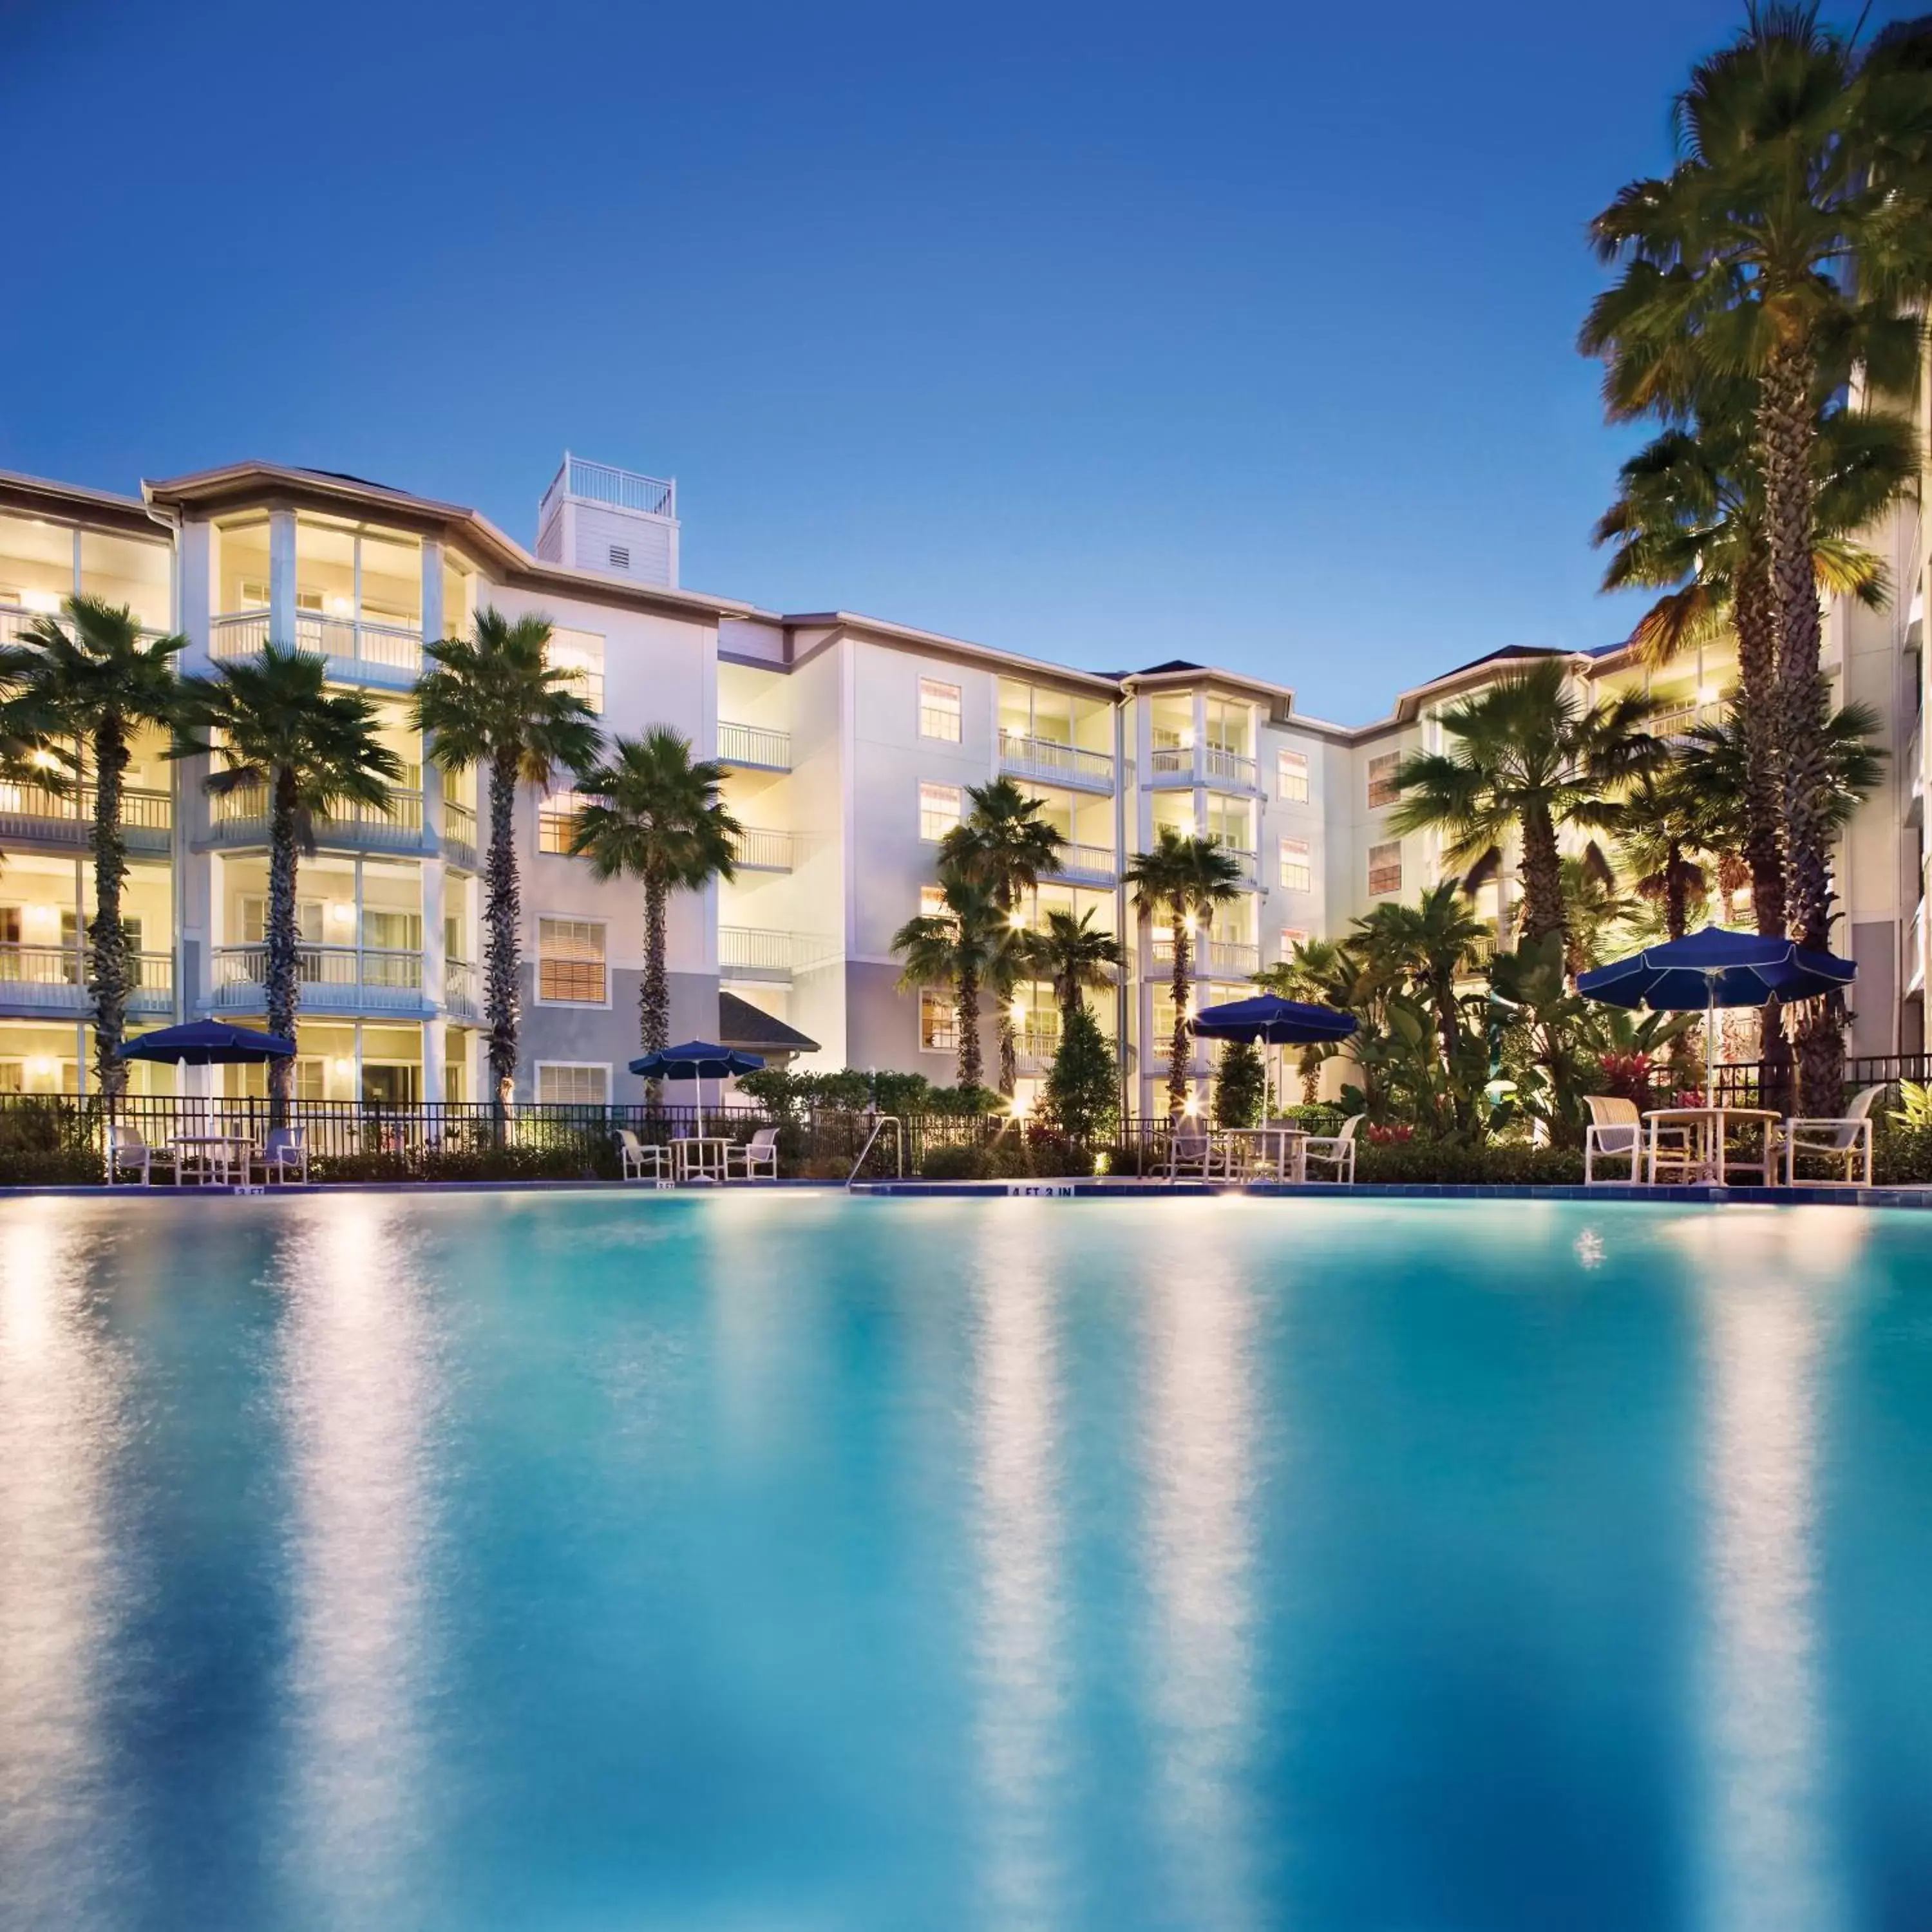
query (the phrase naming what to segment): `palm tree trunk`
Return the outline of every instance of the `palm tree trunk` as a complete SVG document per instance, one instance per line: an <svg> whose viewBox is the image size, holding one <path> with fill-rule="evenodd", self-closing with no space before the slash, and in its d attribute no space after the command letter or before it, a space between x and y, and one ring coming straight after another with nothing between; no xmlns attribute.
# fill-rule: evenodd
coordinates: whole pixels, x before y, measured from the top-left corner
<svg viewBox="0 0 1932 1932"><path fill-rule="evenodd" d="M485 877L485 1008L493 1114L500 1130L504 1122L502 1084L514 1077L518 1058L520 1008L520 893L514 839L517 764L514 752L499 752L493 759L490 778L490 842Z"/></svg>
<svg viewBox="0 0 1932 1932"><path fill-rule="evenodd" d="M1734 622L1738 638L1739 680L1736 704L1744 758L1745 862L1749 866L1754 913L1760 934L1783 934L1786 914L1780 784L1778 756L1777 625L1767 554L1754 550L1741 575L1734 602Z"/></svg>
<svg viewBox="0 0 1932 1932"><path fill-rule="evenodd" d="M1565 925L1562 902L1560 854L1554 825L1547 812L1538 806L1524 812L1521 830L1522 844L1520 873L1524 894L1524 940L1532 942L1564 932Z"/></svg>
<svg viewBox="0 0 1932 1932"><path fill-rule="evenodd" d="M286 767L277 770L272 778L266 970L268 1030L272 1034L292 1041L296 1034L299 998L296 916L297 854L296 829L298 802L295 774ZM269 1124L276 1128L286 1124L293 1061L278 1058L268 1063Z"/></svg>
<svg viewBox="0 0 1932 1932"><path fill-rule="evenodd" d="M124 1039L126 1006L131 973L121 906L128 868L122 818L124 774L129 759L124 732L119 716L110 712L99 722L93 739L95 793L92 834L97 910L88 928L88 976L94 1022L97 1076L110 1113L126 1090L128 1072L119 1054Z"/></svg>
<svg viewBox="0 0 1932 1932"><path fill-rule="evenodd" d="M1187 1065L1190 1058L1190 1030L1187 1010L1190 981L1191 938L1186 926L1184 905L1178 899L1171 904L1173 958L1171 988L1174 1016L1166 1089L1170 1120L1178 1120L1184 1114L1188 1094Z"/></svg>
<svg viewBox="0 0 1932 1932"><path fill-rule="evenodd" d="M982 1084L982 1064L979 1028L980 985L977 970L969 968L962 971L958 980L956 1019L958 1036L956 1074L958 1085L962 1090L976 1089Z"/></svg>
<svg viewBox="0 0 1932 1932"><path fill-rule="evenodd" d="M1012 988L1002 985L995 988L998 1000L998 1041L999 1092L1010 1100L1017 1089L1017 1032L1012 1015Z"/></svg>
<svg viewBox="0 0 1932 1932"><path fill-rule="evenodd" d="M1665 904L1667 934L1672 940L1684 938L1687 924L1689 878L1688 869L1682 847L1673 842L1666 849L1664 870Z"/></svg>
<svg viewBox="0 0 1932 1932"><path fill-rule="evenodd" d="M1815 429L1810 394L1816 367L1808 345L1801 340L1774 350L1761 380L1758 415L1759 457L1765 480L1773 602L1777 626L1779 758L1787 855L1786 930L1808 948L1829 950L1830 898L1828 774L1821 724L1826 698L1820 665L1820 626L1814 554L1814 483L1810 462ZM1813 1002L1801 1025L1798 1046L1800 1104L1808 1114L1834 1118L1840 1109L1844 1064L1843 1029L1834 1001Z"/></svg>
<svg viewBox="0 0 1932 1932"><path fill-rule="evenodd" d="M644 884L644 956L639 996L640 1041L646 1054L662 1051L669 1046L669 994L667 964L668 888L661 879L647 876Z"/></svg>

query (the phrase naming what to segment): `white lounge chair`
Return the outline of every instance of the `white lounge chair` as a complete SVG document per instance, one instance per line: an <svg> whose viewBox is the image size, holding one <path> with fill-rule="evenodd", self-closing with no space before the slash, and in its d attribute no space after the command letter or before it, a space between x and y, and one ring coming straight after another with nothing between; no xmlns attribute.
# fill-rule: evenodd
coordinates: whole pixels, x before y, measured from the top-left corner
<svg viewBox="0 0 1932 1932"><path fill-rule="evenodd" d="M110 1124L108 1127L108 1144L105 1171L106 1184L112 1186L122 1171L138 1172L142 1185L152 1185L152 1168L157 1162L172 1169L177 1184L180 1179L178 1157L172 1150L154 1148L147 1144L138 1129L130 1125Z"/></svg>
<svg viewBox="0 0 1932 1932"><path fill-rule="evenodd" d="M768 1126L755 1130L748 1144L730 1145L726 1152L726 1179L738 1178L749 1180L763 1178L775 1180L778 1178L778 1127Z"/></svg>
<svg viewBox="0 0 1932 1932"><path fill-rule="evenodd" d="M308 1181L306 1126L298 1125L269 1129L261 1153L251 1157L248 1167L262 1168L264 1185L272 1184L278 1179L285 1185L295 1182L306 1185Z"/></svg>
<svg viewBox="0 0 1932 1932"><path fill-rule="evenodd" d="M1216 1146L1216 1138L1204 1124L1185 1119L1176 1124L1170 1132L1168 1146L1167 1177L1171 1182L1184 1174L1196 1174L1204 1180L1230 1174L1231 1168L1226 1150Z"/></svg>
<svg viewBox="0 0 1932 1932"><path fill-rule="evenodd" d="M633 1130L620 1127L614 1131L620 1151L621 1177L625 1180L639 1179L668 1180L670 1177L670 1150L659 1144L643 1142Z"/></svg>
<svg viewBox="0 0 1932 1932"><path fill-rule="evenodd" d="M1872 1184L1874 1150L1872 1108L1886 1089L1884 1082L1862 1088L1850 1103L1845 1116L1834 1119L1793 1118L1785 1123L1780 1135L1784 1154L1786 1185L1796 1185L1796 1162L1801 1155L1841 1162L1844 1172L1825 1182L1805 1184L1850 1186Z"/></svg>
<svg viewBox="0 0 1932 1932"><path fill-rule="evenodd" d="M1330 1168L1330 1181L1336 1184L1352 1184L1354 1179L1357 1133L1364 1116L1357 1114L1346 1118L1340 1132L1333 1136L1309 1136L1302 1146L1304 1178L1316 1178L1306 1170L1318 1161Z"/></svg>

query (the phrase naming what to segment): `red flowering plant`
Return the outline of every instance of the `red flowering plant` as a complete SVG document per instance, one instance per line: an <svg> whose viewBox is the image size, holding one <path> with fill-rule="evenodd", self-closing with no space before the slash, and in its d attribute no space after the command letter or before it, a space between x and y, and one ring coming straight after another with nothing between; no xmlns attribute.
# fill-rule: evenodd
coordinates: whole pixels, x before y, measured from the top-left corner
<svg viewBox="0 0 1932 1932"><path fill-rule="evenodd" d="M1649 1054L1641 1052L1608 1052L1598 1056L1598 1090L1604 1094L1629 1100L1641 1109L1652 1105L1652 1072Z"/></svg>
<svg viewBox="0 0 1932 1932"><path fill-rule="evenodd" d="M1369 1142L1376 1145L1389 1145L1408 1142L1414 1138L1414 1129L1408 1124L1391 1123L1388 1124L1370 1124L1366 1130Z"/></svg>

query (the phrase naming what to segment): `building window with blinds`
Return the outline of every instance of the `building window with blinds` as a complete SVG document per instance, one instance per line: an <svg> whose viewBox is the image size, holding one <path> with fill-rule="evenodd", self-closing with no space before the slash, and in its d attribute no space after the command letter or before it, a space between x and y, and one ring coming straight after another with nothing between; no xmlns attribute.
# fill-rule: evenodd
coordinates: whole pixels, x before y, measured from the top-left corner
<svg viewBox="0 0 1932 1932"><path fill-rule="evenodd" d="M937 842L960 824L963 797L960 787L922 782L920 786L920 836L923 841Z"/></svg>
<svg viewBox="0 0 1932 1932"><path fill-rule="evenodd" d="M538 812L538 850L541 854L568 856L578 820L586 801L584 796L572 790L549 793L540 800Z"/></svg>
<svg viewBox="0 0 1932 1932"><path fill-rule="evenodd" d="M956 1053L958 1045L956 1006L950 993L943 989L923 988L920 995L920 1048L926 1052Z"/></svg>
<svg viewBox="0 0 1932 1932"><path fill-rule="evenodd" d="M1367 805L1371 810L1395 805L1400 794L1394 778L1402 755L1399 752L1372 757L1367 764Z"/></svg>
<svg viewBox="0 0 1932 1932"><path fill-rule="evenodd" d="M1310 935L1305 929L1291 928L1282 928L1280 934L1280 956L1283 962L1292 960L1298 950L1307 943Z"/></svg>
<svg viewBox="0 0 1932 1932"><path fill-rule="evenodd" d="M957 685L921 677L919 688L920 734L922 737L954 742L961 742L962 734L962 688Z"/></svg>
<svg viewBox="0 0 1932 1932"><path fill-rule="evenodd" d="M1309 761L1306 752L1283 748L1278 751L1276 790L1280 802L1306 802L1310 797Z"/></svg>
<svg viewBox="0 0 1932 1932"><path fill-rule="evenodd" d="M602 1005L607 1002L606 931L604 922L563 918L541 918L538 922L538 991L539 1000L547 1003Z"/></svg>
<svg viewBox="0 0 1932 1932"><path fill-rule="evenodd" d="M550 669L562 674L568 688L585 703L593 713L602 714L604 699L604 638L602 634L554 626L545 650L546 661Z"/></svg>
<svg viewBox="0 0 1932 1932"><path fill-rule="evenodd" d="M541 1104L578 1106L602 1106L608 1105L610 1070L605 1065L538 1062L536 1070L538 1100Z"/></svg>
<svg viewBox="0 0 1932 1932"><path fill-rule="evenodd" d="M1402 848L1398 841L1370 846L1368 855L1367 890L1372 896L1400 893L1402 887Z"/></svg>
<svg viewBox="0 0 1932 1932"><path fill-rule="evenodd" d="M1279 842L1279 874L1281 886L1288 890L1304 892L1312 890L1311 846L1307 840L1284 837Z"/></svg>

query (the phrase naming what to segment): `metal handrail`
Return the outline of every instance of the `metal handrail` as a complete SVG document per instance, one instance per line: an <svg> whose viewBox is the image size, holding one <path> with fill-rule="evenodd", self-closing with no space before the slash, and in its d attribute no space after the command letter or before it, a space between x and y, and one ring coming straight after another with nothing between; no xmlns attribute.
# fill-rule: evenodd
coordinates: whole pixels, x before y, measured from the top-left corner
<svg viewBox="0 0 1932 1932"><path fill-rule="evenodd" d="M882 1115L878 1117L851 1168L844 1186L848 1192L854 1186L866 1159L882 1132L888 1125L892 1128L896 1154L896 1178L904 1179L904 1142L902 1123L897 1116Z"/></svg>

